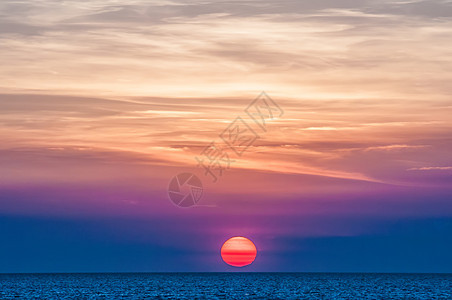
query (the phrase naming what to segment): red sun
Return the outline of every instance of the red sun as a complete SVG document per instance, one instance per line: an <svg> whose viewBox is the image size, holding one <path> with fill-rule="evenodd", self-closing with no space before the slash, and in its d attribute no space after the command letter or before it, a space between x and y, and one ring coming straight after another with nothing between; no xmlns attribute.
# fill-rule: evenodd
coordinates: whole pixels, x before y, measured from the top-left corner
<svg viewBox="0 0 452 300"><path fill-rule="evenodd" d="M242 267L251 264L255 260L257 253L257 249L252 241L244 237L232 237L226 241L223 245L221 249L221 256L224 261L228 264L232 266L238 267Z"/></svg>

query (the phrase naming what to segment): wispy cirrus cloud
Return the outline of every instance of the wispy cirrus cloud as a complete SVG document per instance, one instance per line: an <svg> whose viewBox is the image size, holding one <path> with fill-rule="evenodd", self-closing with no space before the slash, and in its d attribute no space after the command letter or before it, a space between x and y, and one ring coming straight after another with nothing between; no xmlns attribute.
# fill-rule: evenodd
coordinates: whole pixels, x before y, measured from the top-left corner
<svg viewBox="0 0 452 300"><path fill-rule="evenodd" d="M85 155L93 152L94 158L104 151L107 160L114 164L118 155L136 164L160 166L196 166L195 156L222 132L237 114L243 113L243 109L252 99L239 98L195 99L130 97L118 99L39 95L0 95L0 104L2 120L0 133L4 153L16 154L14 161L22 161L28 156L22 149L37 149L41 161L67 161L55 153L85 160ZM328 101L304 100L297 103L292 100L277 99L286 111L286 116L271 123L271 130L248 149L246 156L236 159L233 168L261 172L285 174L299 174L394 184L410 184L413 179L405 173L407 169L423 164L445 164L449 158L448 145L444 140L450 131L450 126L447 122L448 113L442 105L421 103L411 106L409 116L403 113L404 109L389 101L372 104L368 101L360 103L355 100L342 100ZM82 152L73 152L68 149L86 149ZM34 164L30 162L29 167L35 169ZM64 149L60 153L53 149Z"/></svg>
<svg viewBox="0 0 452 300"><path fill-rule="evenodd" d="M305 95L315 98L346 97L406 97L422 100L425 96L444 99L449 94L450 66L450 3L446 1L401 2L395 1L263 1L152 1L133 1L126 4L116 1L93 1L88 3L49 1L3 1L0 9L3 25L1 57L3 70L0 74L3 90L10 92L39 90L43 93L98 95L148 95L172 97L178 96L235 95L251 96L264 88L281 96ZM33 57L33 64L29 63L28 57Z"/></svg>
<svg viewBox="0 0 452 300"><path fill-rule="evenodd" d="M421 167L417 168L411 168L407 170L412 171L433 171L440 170L438 171L448 170L452 170L452 167Z"/></svg>
<svg viewBox="0 0 452 300"><path fill-rule="evenodd" d="M369 147L363 150L366 151L388 151L409 149L413 149L429 147L428 145L387 145L383 146L379 146Z"/></svg>

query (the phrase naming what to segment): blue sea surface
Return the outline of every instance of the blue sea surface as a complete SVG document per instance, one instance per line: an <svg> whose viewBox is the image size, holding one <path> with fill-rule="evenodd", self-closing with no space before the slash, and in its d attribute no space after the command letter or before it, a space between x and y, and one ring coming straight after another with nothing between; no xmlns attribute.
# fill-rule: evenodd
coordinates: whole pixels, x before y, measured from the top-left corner
<svg viewBox="0 0 452 300"><path fill-rule="evenodd" d="M366 274L334 273L108 273L102 274L0 274L0 299L452 299L452 274Z"/></svg>

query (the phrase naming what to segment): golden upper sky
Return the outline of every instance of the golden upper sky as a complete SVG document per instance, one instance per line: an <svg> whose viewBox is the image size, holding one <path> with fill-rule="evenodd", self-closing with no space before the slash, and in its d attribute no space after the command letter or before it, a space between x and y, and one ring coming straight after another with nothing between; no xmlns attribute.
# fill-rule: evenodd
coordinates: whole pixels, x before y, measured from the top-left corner
<svg viewBox="0 0 452 300"><path fill-rule="evenodd" d="M450 99L452 47L452 5L447 1L363 1L341 0L303 1L118 1L97 0L93 1L31 1L1 1L0 6L0 64L0 87L7 93L35 93L95 96L162 96L166 97L239 96L255 97L258 92L265 90L275 96L298 99L361 98L438 99Z"/></svg>

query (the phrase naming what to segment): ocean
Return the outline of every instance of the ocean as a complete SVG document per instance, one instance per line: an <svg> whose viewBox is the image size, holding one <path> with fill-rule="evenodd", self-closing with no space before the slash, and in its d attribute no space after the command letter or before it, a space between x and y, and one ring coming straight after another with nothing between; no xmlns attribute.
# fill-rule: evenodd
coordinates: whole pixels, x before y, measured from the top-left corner
<svg viewBox="0 0 452 300"><path fill-rule="evenodd" d="M99 273L97 274L0 274L0 299L452 299L452 274L388 274L314 273Z"/></svg>

